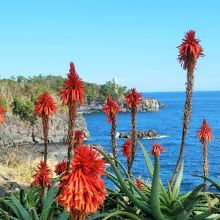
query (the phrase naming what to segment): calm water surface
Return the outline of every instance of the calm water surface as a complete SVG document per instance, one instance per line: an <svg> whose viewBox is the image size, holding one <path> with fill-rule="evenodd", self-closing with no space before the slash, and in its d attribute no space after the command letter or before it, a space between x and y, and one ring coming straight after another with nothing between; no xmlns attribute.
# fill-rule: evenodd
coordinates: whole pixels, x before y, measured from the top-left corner
<svg viewBox="0 0 220 220"><path fill-rule="evenodd" d="M196 134L200 128L204 117L212 128L214 139L208 146L209 160L209 176L215 180L220 174L220 164L219 160L220 156L220 92L194 92L193 100L192 115L186 141L184 159L185 166L184 169L184 176L182 184L182 191L190 190L203 180L192 176L192 174L202 174L202 148ZM148 152L150 152L152 142L159 142L166 149L166 153L162 153L160 160L161 166L161 178L164 183L170 179L178 157L181 140L183 110L185 99L185 92L165 92L161 93L157 93L143 93L143 96L148 97L155 98L166 106L161 108L159 112L146 112L137 114L137 129L142 130L155 129L159 134L167 136L163 138L151 140L141 140ZM111 152L110 139L110 125L106 121L106 115L103 113L95 113L85 115L89 130L92 138L86 143L95 143L101 145L109 152ZM144 178L149 178L149 176L140 147L138 147L133 169L133 173L136 177L140 175ZM119 113L117 120L117 132L129 132L131 128L131 117L130 113ZM122 154L121 147L125 140L117 138L119 150L119 157L125 164L125 159Z"/></svg>

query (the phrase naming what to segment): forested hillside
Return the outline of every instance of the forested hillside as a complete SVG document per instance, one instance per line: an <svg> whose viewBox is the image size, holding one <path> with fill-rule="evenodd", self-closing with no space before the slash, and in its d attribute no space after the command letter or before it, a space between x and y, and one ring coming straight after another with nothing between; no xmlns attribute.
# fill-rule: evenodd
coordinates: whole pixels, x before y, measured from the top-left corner
<svg viewBox="0 0 220 220"><path fill-rule="evenodd" d="M61 104L60 100L59 91L61 88L65 79L61 76L54 76L50 75L46 76L38 75L39 76L30 77L18 76L17 78L13 77L9 79L0 79L0 104L4 107L7 112L11 112L17 115L22 119L32 121L36 120L34 113L33 115L34 104L38 96L44 92L44 91L48 91L54 98L59 105ZM114 79L111 81L109 81L102 85L98 85L95 83L85 83L85 104L89 104L97 102L104 102L108 95L110 94L116 99L120 101L123 98L127 91L127 87L118 85Z"/></svg>

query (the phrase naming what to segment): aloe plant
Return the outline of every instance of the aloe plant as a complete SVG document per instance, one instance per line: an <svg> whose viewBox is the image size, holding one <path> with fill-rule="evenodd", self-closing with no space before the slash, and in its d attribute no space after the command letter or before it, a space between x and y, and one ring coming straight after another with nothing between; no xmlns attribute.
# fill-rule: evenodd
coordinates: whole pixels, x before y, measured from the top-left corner
<svg viewBox="0 0 220 220"><path fill-rule="evenodd" d="M9 197L4 198L0 198L0 219L17 220L66 220L69 218L69 214L65 211L56 205L55 201L55 197L56 197L58 192L58 188L53 185L49 190L45 190L44 195L42 199L37 201L41 204L35 204L34 208L31 203L28 200L28 193L26 192L22 189L20 191L19 198L18 198L13 194ZM40 194L38 196L40 199Z"/></svg>
<svg viewBox="0 0 220 220"><path fill-rule="evenodd" d="M152 178L152 184L150 189L146 191L143 191L137 187L120 161L116 160L113 162L109 155L101 150L96 148L111 166L113 173L107 171L107 177L114 183L117 188L115 191L109 189L109 194L115 197L108 198L114 205L113 210L101 210L104 212L98 213L105 219L115 216L120 216L124 219L128 218L131 219L141 219L174 220L194 219L198 220L206 218L213 215L213 213L219 213L219 209L217 207L220 201L216 198L212 199L207 193L200 192L205 184L198 185L192 192L180 195L180 188L183 175L184 165L183 161L174 185L172 187L168 182L168 191L163 185L160 179L160 170L159 159L157 155L154 155L154 167L147 152L143 145L139 141L139 144L142 150L149 173ZM114 166L117 162L118 167Z"/></svg>
<svg viewBox="0 0 220 220"><path fill-rule="evenodd" d="M198 175L192 175L194 176L202 178L207 181L211 183L213 187L214 186L219 192L220 190L220 184L219 184L215 181L207 177Z"/></svg>

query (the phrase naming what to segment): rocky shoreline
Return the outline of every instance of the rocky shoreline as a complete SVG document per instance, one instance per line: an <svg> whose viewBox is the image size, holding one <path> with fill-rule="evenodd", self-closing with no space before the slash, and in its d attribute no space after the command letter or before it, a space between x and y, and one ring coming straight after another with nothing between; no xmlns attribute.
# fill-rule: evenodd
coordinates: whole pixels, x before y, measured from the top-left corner
<svg viewBox="0 0 220 220"><path fill-rule="evenodd" d="M13 115L10 113L5 113L5 121L0 127L0 146L13 146L29 144L40 144L44 142L43 138L42 125L39 119L37 123L33 124L27 121L22 120L17 116ZM50 143L57 143L66 142L67 136L68 125L68 121L67 112L59 111L57 114L49 119L49 126L50 126L48 139ZM99 103L94 103L96 104L86 105L79 107L76 124L76 130L83 130L85 134L84 137L86 141L90 136L85 119L82 115L95 112L102 112L103 104ZM159 110L162 105L156 99L148 98L142 98L141 104L138 106L137 111L140 112L154 112ZM125 101L120 103L121 108L121 112L128 112L131 110L127 107ZM140 138L151 138L151 135L156 138L157 134L151 133L147 134L145 133L139 134Z"/></svg>
<svg viewBox="0 0 220 220"><path fill-rule="evenodd" d="M18 117L9 113L5 113L5 122L0 125L0 146L13 146L29 144L38 144L44 143L42 129L42 125L40 119L36 124L31 124L30 122L22 120ZM66 142L67 137L68 123L67 112L60 112L49 119L49 126L50 126L48 139L49 143L53 143ZM84 130L84 139L89 139L90 137L89 131L88 131L86 122L82 114L80 112L77 116L76 125L76 130Z"/></svg>

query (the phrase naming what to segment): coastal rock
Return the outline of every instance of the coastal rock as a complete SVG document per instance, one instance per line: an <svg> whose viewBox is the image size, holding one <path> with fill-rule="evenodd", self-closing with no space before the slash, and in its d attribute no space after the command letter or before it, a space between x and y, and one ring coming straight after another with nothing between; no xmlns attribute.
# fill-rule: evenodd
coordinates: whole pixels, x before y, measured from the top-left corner
<svg viewBox="0 0 220 220"><path fill-rule="evenodd" d="M102 109L103 105L99 103L95 103L93 104L80 106L79 108L79 112L82 113L86 114L96 112L102 112Z"/></svg>
<svg viewBox="0 0 220 220"><path fill-rule="evenodd" d="M42 125L40 120L33 125L29 122L20 120L20 118L13 115L8 112L5 116L5 122L0 125L0 146L14 146L24 144L43 143L43 136ZM64 142L66 141L67 137L68 124L67 113L60 112L49 119L49 138L48 136L49 143ZM86 122L82 114L80 112L77 116L76 127L77 130L84 130L85 135L84 136L87 140L90 136L88 131Z"/></svg>
<svg viewBox="0 0 220 220"><path fill-rule="evenodd" d="M2 186L0 181L0 197L2 197L9 196L10 194L10 193L18 191L22 188L24 188L21 185L16 182L12 181L9 181L4 184Z"/></svg>
<svg viewBox="0 0 220 220"><path fill-rule="evenodd" d="M164 107L164 105L163 104L158 102L157 99L153 98L142 98L141 103L141 104L137 106L137 111L140 112L154 112L159 111L160 107ZM87 114L87 113L102 112L102 108L104 104L104 103L97 102L89 105L80 106L79 108L79 112ZM120 101L119 104L121 108L121 112L129 112L130 110L127 106L125 102L126 101Z"/></svg>
<svg viewBox="0 0 220 220"><path fill-rule="evenodd" d="M159 111L160 105L160 103L156 100L158 99L152 98L142 98L141 100L141 104L137 106L137 111L140 112L154 112ZM123 112L127 112L131 110L127 107L126 103L121 103L121 111Z"/></svg>
<svg viewBox="0 0 220 220"><path fill-rule="evenodd" d="M157 111L159 111L159 106L160 108L159 101L158 103L157 99L151 98L142 98L141 110L142 109L144 111L152 112Z"/></svg>
<svg viewBox="0 0 220 220"><path fill-rule="evenodd" d="M154 130L150 130L146 131L137 131L137 138L140 139L151 139L158 138L161 136ZM126 138L126 139L131 137L131 131L130 133L126 133L122 132L119 134L119 138Z"/></svg>

